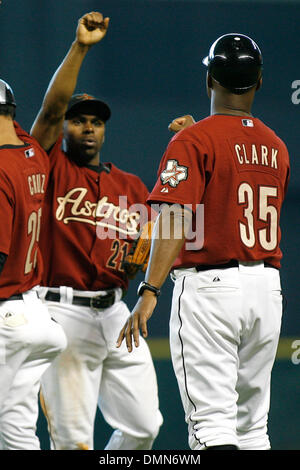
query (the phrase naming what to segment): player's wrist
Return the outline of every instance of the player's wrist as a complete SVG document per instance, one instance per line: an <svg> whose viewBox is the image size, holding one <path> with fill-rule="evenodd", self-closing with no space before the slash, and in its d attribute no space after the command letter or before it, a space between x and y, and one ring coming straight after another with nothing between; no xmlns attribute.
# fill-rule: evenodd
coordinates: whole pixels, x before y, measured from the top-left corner
<svg viewBox="0 0 300 470"><path fill-rule="evenodd" d="M138 296L149 295L153 296L158 297L161 293L160 289L152 284L149 283L145 281L142 281L139 285L137 291Z"/></svg>
<svg viewBox="0 0 300 470"><path fill-rule="evenodd" d="M88 52L88 51L91 47L91 45L87 44L86 44L82 42L77 38L73 41L73 48L74 48L79 52L84 54Z"/></svg>
<svg viewBox="0 0 300 470"><path fill-rule="evenodd" d="M145 289L139 296L143 298L149 298L147 297L156 298L158 297L156 295L155 292L148 290Z"/></svg>

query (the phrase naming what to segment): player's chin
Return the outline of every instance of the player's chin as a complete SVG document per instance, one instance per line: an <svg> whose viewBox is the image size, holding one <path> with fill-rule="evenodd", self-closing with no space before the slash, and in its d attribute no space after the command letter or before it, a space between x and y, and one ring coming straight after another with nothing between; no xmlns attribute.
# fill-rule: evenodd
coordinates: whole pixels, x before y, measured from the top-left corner
<svg viewBox="0 0 300 470"><path fill-rule="evenodd" d="M93 160L92 159L96 156L98 152L94 149L86 149L85 151L81 153L83 159L87 161Z"/></svg>
<svg viewBox="0 0 300 470"><path fill-rule="evenodd" d="M92 160L99 152L99 146L95 144L96 145L90 145L88 146L82 145L80 149L80 154L82 157L83 158L87 160Z"/></svg>
<svg viewBox="0 0 300 470"><path fill-rule="evenodd" d="M80 166L84 166L88 164L97 156L98 152L87 149L89 150L82 151L78 153L75 155L73 154L71 158L76 164Z"/></svg>

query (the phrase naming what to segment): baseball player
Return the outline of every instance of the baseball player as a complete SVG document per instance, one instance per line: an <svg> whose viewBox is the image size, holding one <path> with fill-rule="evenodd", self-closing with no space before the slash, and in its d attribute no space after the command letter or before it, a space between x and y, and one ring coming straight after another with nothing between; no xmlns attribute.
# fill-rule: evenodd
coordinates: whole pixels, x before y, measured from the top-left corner
<svg viewBox="0 0 300 470"><path fill-rule="evenodd" d="M210 116L176 134L168 145L159 169L157 182L148 201L164 203L154 229L149 265L145 277L138 290L139 300L121 331L117 343L119 347L125 337L129 352L139 345L139 326L147 337L147 323L156 305L160 289L170 270L174 285L170 326L170 342L172 358L188 426L190 448L197 450L233 450L238 449L265 450L270 448L267 426L270 395L270 379L281 327L282 303L280 276L281 258L279 217L289 178L289 156L286 146L278 136L260 120L251 114L253 99L262 82L262 55L256 43L246 35L232 33L222 36L214 42L204 63L207 67L207 89L211 104ZM203 244L195 243L182 225L188 221L195 235L204 229ZM165 225L173 227L177 236L163 237ZM204 211L204 224L198 223L197 210ZM167 210L172 203L173 215ZM176 123L175 130L185 123Z"/></svg>
<svg viewBox="0 0 300 470"><path fill-rule="evenodd" d="M40 450L40 444L35 432L38 413L38 393L40 385L40 378L57 354L66 347L66 338L61 326L54 322L37 294L37 289L41 280L42 270L41 256L38 243L41 226L42 207L48 180L49 167L47 155L34 139L25 132L14 120L16 104L12 90L6 82L0 80L0 216L1 223L0 228L0 450Z"/></svg>
<svg viewBox="0 0 300 470"><path fill-rule="evenodd" d="M115 330L123 325L130 312L123 300L129 281L121 264L148 211L143 215L141 205L145 207L148 191L140 179L119 169L113 164L100 162L100 152L104 140L105 128L111 112L107 104L87 94L73 95L80 67L89 48L103 39L108 29L109 20L96 11L83 16L79 21L75 40L61 65L51 81L41 109L33 125L31 132L49 154L51 169L43 221L44 225L40 238L45 267L43 282L46 292L45 299L52 316L64 327L68 340L68 347L43 377L42 384L43 405L49 424L52 450L93 450L95 416L98 405L106 421L115 430L105 449L150 449L162 423L162 418L159 408L156 376L150 352L144 340L139 351L131 357L125 347L117 352L115 345Z"/></svg>

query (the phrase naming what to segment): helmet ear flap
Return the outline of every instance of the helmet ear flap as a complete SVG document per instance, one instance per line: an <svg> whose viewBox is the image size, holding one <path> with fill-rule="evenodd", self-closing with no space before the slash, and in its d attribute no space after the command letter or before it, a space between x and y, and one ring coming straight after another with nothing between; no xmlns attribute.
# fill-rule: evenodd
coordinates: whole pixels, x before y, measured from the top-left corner
<svg viewBox="0 0 300 470"><path fill-rule="evenodd" d="M14 107L16 107L16 104L13 92L11 88L4 80L0 79L0 105L10 105Z"/></svg>

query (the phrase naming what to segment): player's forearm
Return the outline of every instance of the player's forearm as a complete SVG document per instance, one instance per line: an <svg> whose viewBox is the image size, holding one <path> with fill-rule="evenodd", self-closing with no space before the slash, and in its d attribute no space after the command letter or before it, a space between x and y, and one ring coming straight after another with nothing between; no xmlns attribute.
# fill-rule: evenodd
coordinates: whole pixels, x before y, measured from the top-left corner
<svg viewBox="0 0 300 470"><path fill-rule="evenodd" d="M151 250L149 267L148 268L145 277L145 281L150 284L156 287L160 288L164 283L171 269L174 262L177 257L184 242L184 238L178 240L166 240L160 239L152 241L152 246Z"/></svg>
<svg viewBox="0 0 300 470"><path fill-rule="evenodd" d="M44 98L42 108L45 113L56 115L63 115L65 112L69 101L76 87L79 72L85 57L90 47L85 45L80 44L76 39L72 44L68 52L63 61L54 74L50 82Z"/></svg>
<svg viewBox="0 0 300 470"><path fill-rule="evenodd" d="M191 221L192 214L185 212L179 207L174 215L163 210L159 215L155 224L152 236L152 240L149 263L145 277L145 281L154 286L160 288L165 281L185 241L185 228Z"/></svg>

